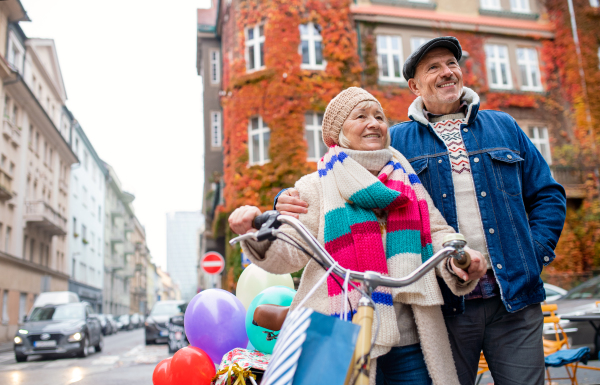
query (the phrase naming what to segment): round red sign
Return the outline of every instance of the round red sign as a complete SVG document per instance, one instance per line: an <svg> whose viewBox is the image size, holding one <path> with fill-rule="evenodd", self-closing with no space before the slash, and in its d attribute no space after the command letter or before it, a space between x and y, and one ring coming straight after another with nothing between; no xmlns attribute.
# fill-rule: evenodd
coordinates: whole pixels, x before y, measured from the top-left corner
<svg viewBox="0 0 600 385"><path fill-rule="evenodd" d="M222 255L217 252L207 252L202 259L201 263L201 267L206 274L210 274L214 275L222 272L225 266L225 261Z"/></svg>

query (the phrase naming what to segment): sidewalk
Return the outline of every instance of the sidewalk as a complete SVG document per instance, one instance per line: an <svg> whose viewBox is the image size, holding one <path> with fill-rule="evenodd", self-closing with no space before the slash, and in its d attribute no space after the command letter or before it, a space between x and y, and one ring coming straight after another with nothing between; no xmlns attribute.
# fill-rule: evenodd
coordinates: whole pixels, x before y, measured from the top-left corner
<svg viewBox="0 0 600 385"><path fill-rule="evenodd" d="M0 353L9 352L9 351L13 351L13 343L12 341L10 342L0 343Z"/></svg>

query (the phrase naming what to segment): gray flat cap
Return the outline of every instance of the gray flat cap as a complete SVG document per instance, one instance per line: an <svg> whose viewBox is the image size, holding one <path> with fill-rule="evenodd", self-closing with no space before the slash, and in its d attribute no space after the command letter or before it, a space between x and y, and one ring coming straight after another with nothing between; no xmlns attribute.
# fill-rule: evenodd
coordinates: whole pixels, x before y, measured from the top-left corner
<svg viewBox="0 0 600 385"><path fill-rule="evenodd" d="M428 41L422 45L408 57L403 66L403 75L406 80L413 78L418 64L425 54L435 47L443 47L449 49L457 60L460 60L462 56L462 48L457 38L449 36L444 37L438 37Z"/></svg>

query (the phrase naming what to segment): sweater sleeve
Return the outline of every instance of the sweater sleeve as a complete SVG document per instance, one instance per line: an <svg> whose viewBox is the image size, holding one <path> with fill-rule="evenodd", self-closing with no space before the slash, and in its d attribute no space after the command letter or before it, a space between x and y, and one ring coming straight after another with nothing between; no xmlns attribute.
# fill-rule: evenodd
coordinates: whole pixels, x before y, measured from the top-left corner
<svg viewBox="0 0 600 385"><path fill-rule="evenodd" d="M283 274L292 273L301 270L308 262L310 257L291 245L281 240L277 240L273 242L266 241L262 242L250 241L246 241L242 242L242 248L252 262L266 271L276 274ZM308 203L308 212L299 216L300 220L314 237L318 237L321 208L319 196L319 185L314 185L319 183L318 175L314 173L302 178L296 182L295 187L298 191L301 199ZM310 250L301 239L297 232L287 225L282 225L280 230L294 239L307 249Z"/></svg>

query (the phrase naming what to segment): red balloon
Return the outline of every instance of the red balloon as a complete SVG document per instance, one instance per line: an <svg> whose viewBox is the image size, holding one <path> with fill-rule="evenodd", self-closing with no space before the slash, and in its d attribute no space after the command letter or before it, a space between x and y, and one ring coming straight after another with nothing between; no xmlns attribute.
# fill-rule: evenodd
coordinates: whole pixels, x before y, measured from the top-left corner
<svg viewBox="0 0 600 385"><path fill-rule="evenodd" d="M155 367L152 378L153 385L171 385L170 373L170 369L171 357L163 360Z"/></svg>
<svg viewBox="0 0 600 385"><path fill-rule="evenodd" d="M210 385L213 377L217 374L214 364L206 352L196 347L188 346L176 352L171 361L170 366L170 377L172 385Z"/></svg>

